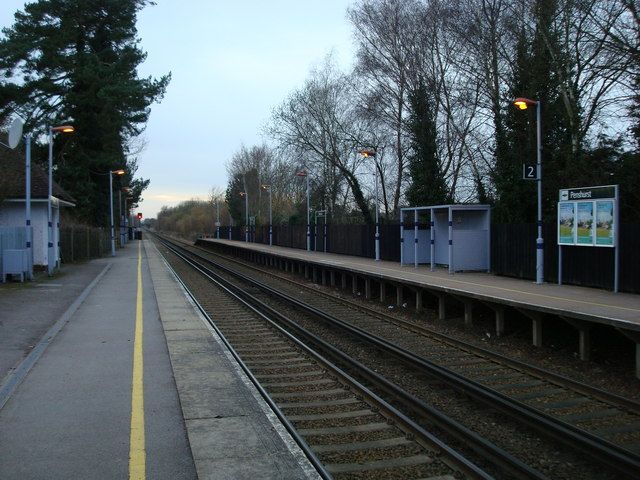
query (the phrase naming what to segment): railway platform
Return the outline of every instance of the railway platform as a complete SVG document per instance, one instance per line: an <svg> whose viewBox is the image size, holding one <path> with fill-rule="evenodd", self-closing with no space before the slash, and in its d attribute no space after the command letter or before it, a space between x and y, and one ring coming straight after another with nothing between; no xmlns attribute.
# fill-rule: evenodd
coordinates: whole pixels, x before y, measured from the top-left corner
<svg viewBox="0 0 640 480"><path fill-rule="evenodd" d="M591 343L590 332L594 325L604 325L615 329L635 343L635 374L640 379L640 295L621 293L576 286L549 284L537 285L530 281L481 273L470 272L450 274L444 269L430 270L429 266L401 266L398 262L380 261L366 258L237 241L201 237L197 243L211 249L228 252L255 262L298 273L318 283L348 289L367 298L398 305L410 303L420 312L428 301L433 303L441 320L445 320L453 308L462 310L466 326L471 324L479 307L490 310L495 317L495 331L498 336L504 333L506 314L515 310L531 321L532 344L542 346L543 322L552 319L566 322L576 329L578 337L580 359L589 360Z"/></svg>
<svg viewBox="0 0 640 480"><path fill-rule="evenodd" d="M64 268L60 274L21 286L11 285L0 287L0 478L134 478L175 479L314 478L315 472L213 332L209 329L150 241L133 241L112 257Z"/></svg>

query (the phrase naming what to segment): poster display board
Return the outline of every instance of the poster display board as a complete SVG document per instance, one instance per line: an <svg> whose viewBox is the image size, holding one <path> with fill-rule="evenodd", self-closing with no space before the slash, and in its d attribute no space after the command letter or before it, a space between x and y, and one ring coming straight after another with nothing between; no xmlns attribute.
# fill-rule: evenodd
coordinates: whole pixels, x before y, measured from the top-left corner
<svg viewBox="0 0 640 480"><path fill-rule="evenodd" d="M558 253L558 283L562 284L562 246L589 246L614 248L614 292L618 291L619 270L618 235L618 204L619 200L618 185L611 185L560 190L558 206L557 226L558 230L557 241L559 246Z"/></svg>
<svg viewBox="0 0 640 480"><path fill-rule="evenodd" d="M558 245L614 247L617 234L616 212L617 208L617 186L601 186L572 189L566 189L560 190L560 200L558 204Z"/></svg>

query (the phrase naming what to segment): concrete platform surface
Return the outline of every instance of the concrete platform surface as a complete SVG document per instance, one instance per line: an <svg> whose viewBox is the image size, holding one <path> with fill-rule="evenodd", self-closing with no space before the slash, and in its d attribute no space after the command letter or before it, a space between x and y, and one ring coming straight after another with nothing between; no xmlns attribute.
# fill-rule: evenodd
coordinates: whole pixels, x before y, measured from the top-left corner
<svg viewBox="0 0 640 480"><path fill-rule="evenodd" d="M613 292L599 289L565 285L548 284L538 285L531 281L493 275L486 273L457 273L452 275L442 268L432 272L428 266L401 265L397 262L383 261L360 257L302 250L298 249L228 240L207 238L204 241L265 253L295 260L308 262L321 266L374 276L389 282L400 282L408 285L451 294L457 294L478 300L518 307L609 325L633 331L640 332L640 295Z"/></svg>
<svg viewBox="0 0 640 480"><path fill-rule="evenodd" d="M319 478L317 473L242 371L211 327L205 326L206 322L169 271L152 242L144 241L158 303L160 316L166 337L187 430L199 479L227 479L231 480Z"/></svg>
<svg viewBox="0 0 640 480"><path fill-rule="evenodd" d="M151 245L146 249L136 240L117 252L118 256L85 263L65 274L42 280L46 287L35 285L0 287L0 304L5 306L0 319L4 334L2 347L9 345L0 365L6 372L0 387L6 398L0 405L0 479L90 478L95 479L128 478L133 468L129 458L142 458L144 478L169 479L214 478L313 478L313 473L302 455L284 440L281 428L265 411L256 397L205 325ZM129 450L140 437L131 416L143 403L142 456ZM145 362L140 376L133 366L141 357ZM140 347L136 347L136 332L142 332ZM133 387L140 383L142 395ZM18 382L16 371L24 373ZM5 388L11 380L14 388ZM138 288L138 267L141 274Z"/></svg>

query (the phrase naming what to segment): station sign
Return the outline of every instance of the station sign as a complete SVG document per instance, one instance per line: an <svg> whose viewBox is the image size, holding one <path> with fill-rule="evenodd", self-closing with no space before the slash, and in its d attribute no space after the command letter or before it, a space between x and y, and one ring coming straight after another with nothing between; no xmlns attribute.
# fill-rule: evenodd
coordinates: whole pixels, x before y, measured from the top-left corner
<svg viewBox="0 0 640 480"><path fill-rule="evenodd" d="M523 164L523 179L526 180L536 180L538 179L537 174L537 164L533 163L535 164Z"/></svg>
<svg viewBox="0 0 640 480"><path fill-rule="evenodd" d="M591 200L594 199L616 199L616 185L610 185L608 186L589 187L570 189L561 189L559 201Z"/></svg>
<svg viewBox="0 0 640 480"><path fill-rule="evenodd" d="M610 247L615 247L617 242L617 214L618 204L617 185L590 187L560 190L558 206L558 245Z"/></svg>

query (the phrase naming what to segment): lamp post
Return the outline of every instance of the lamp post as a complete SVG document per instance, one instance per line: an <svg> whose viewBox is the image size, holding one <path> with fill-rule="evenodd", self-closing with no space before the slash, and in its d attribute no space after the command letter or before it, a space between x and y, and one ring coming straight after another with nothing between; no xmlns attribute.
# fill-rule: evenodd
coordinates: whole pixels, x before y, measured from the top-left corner
<svg viewBox="0 0 640 480"><path fill-rule="evenodd" d="M245 242L249 243L249 225L248 204L248 196L247 192L240 192L240 196L244 197L245 199L245 213L246 217L245 236Z"/></svg>
<svg viewBox="0 0 640 480"><path fill-rule="evenodd" d="M380 262L380 244L379 221L379 209L378 186L378 171L374 161L375 183L375 260ZM376 158L376 151L372 149L364 149L358 152L365 158Z"/></svg>
<svg viewBox="0 0 640 480"><path fill-rule="evenodd" d="M122 187L121 192L125 192L124 201L124 206L123 210L120 215L120 226L122 241L123 246L128 242L127 227L127 199L133 197L129 197L129 192L130 194L131 188L129 187ZM122 204L119 205L122 207Z"/></svg>
<svg viewBox="0 0 640 480"><path fill-rule="evenodd" d="M109 172L109 176L110 210L110 220L111 242L111 248L112 256L115 257L115 237L114 226L113 203L113 175L121 175L125 174L125 170L121 169L117 169Z"/></svg>
<svg viewBox="0 0 640 480"><path fill-rule="evenodd" d="M296 173L296 175L302 177L306 177L306 186L307 208L307 226L306 230L307 242L307 251L310 251L310 195L309 176L308 171L303 170Z"/></svg>
<svg viewBox="0 0 640 480"><path fill-rule="evenodd" d="M49 275L53 275L53 266L52 259L54 251L53 238L52 196L52 185L53 181L52 177L53 155L53 137L54 133L73 133L75 130L73 126L69 125L60 125L62 126L49 127L48 171L48 191L47 208L48 230L47 270Z"/></svg>
<svg viewBox="0 0 640 480"><path fill-rule="evenodd" d="M263 190L268 191L269 195L269 245L272 246L272 198L271 185L262 184L261 187Z"/></svg>
<svg viewBox="0 0 640 480"><path fill-rule="evenodd" d="M521 110L525 110L530 106L536 106L537 140L537 166L536 170L537 174L537 229L538 235L536 241L536 284L542 284L544 281L544 245L542 233L542 145L541 122L541 100L532 100L527 98L519 97L514 100L514 104Z"/></svg>
<svg viewBox="0 0 640 480"><path fill-rule="evenodd" d="M26 159L25 168L25 203L26 213L26 245L29 265L28 268L28 279L33 280L33 262L31 220L31 141L32 137L30 133L25 136Z"/></svg>
<svg viewBox="0 0 640 480"><path fill-rule="evenodd" d="M217 199L216 202L217 217L216 226L216 238L219 239L220 239L220 215L219 202Z"/></svg>

